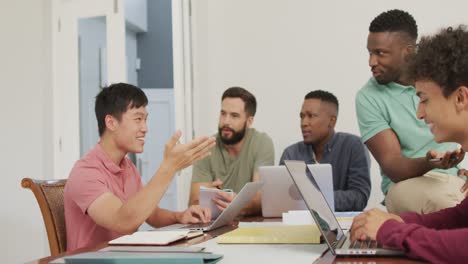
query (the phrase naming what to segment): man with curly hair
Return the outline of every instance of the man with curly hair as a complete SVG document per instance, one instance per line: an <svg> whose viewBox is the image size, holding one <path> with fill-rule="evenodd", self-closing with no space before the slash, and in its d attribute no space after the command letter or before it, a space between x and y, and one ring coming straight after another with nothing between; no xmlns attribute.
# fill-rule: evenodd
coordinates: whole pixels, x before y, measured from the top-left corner
<svg viewBox="0 0 468 264"><path fill-rule="evenodd" d="M418 52L410 65L409 74L415 81L416 90L420 100L417 110L417 118L424 120L438 142L458 142L463 148L468 149L468 73L468 32L465 27L461 26L456 29L449 28L441 31L436 35L422 38ZM422 215L415 213L408 213L397 215L387 213L374 209L358 216L354 220L351 230L351 240L357 240L371 238L386 246L397 248L405 251L409 257L423 259L432 263L462 263L468 259L468 252L465 247L468 241L468 199L464 199L461 203L454 207L442 210L434 213Z"/></svg>
<svg viewBox="0 0 468 264"><path fill-rule="evenodd" d="M458 171L457 164L463 159L464 154L456 144L450 143L439 144L435 142L430 130L422 120L418 120L416 116L416 109L418 102L414 85L408 73L408 58L412 56L416 48L417 32L417 26L413 17L407 12L400 10L390 10L379 15L370 23L367 46L372 77L356 95L356 110L362 139L380 165L382 180L381 189L386 196L385 203L388 211L394 213L413 212L428 213L457 205L465 196L460 190L464 183L462 179L456 176Z"/></svg>

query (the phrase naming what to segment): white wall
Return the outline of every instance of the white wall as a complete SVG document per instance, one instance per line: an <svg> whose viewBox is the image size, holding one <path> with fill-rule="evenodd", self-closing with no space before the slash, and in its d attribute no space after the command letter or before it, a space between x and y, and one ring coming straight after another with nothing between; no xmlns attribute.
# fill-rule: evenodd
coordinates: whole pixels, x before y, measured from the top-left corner
<svg viewBox="0 0 468 264"><path fill-rule="evenodd" d="M229 86L238 85L245 87L257 97L258 105L258 113L255 118L254 126L272 136L275 146L276 162L286 146L302 139L299 127L299 112L305 94L311 90L322 89L333 92L340 100L340 111L336 130L359 134L354 105L355 94L370 77L366 44L369 24L375 16L384 11L395 8L403 9L411 13L415 18L422 34L433 32L440 27L460 23L468 23L467 13L468 1L444 1L404 0L384 1L368 0L364 1L256 0L209 0L205 1L192 1L193 8L194 92L194 121L196 135L216 133L221 93ZM372 169L372 191L370 205L374 206L383 199L380 189L380 176L377 163L373 160Z"/></svg>
<svg viewBox="0 0 468 264"><path fill-rule="evenodd" d="M0 30L2 37L0 44L0 83L1 99L0 110L1 130L0 145L0 169L2 176L0 187L0 192L2 204L0 212L0 258L3 263L22 263L29 260L49 255L48 246L43 222L38 206L32 193L20 187L20 182L23 177L29 177L41 179L51 177L52 173L52 131L51 127L52 97L51 77L50 4L47 0L0 1Z"/></svg>

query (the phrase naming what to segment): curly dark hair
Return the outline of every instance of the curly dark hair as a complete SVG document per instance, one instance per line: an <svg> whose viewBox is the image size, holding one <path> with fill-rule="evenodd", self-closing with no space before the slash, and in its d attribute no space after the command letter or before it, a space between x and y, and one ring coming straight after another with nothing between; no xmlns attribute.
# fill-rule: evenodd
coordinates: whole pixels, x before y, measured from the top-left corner
<svg viewBox="0 0 468 264"><path fill-rule="evenodd" d="M427 80L437 83L442 89L444 96L447 97L459 87L463 85L468 85L468 32L465 26L461 25L454 29L451 27L443 29L433 36L426 36L422 37L416 53L411 59L408 71L409 75L414 81Z"/></svg>
<svg viewBox="0 0 468 264"><path fill-rule="evenodd" d="M338 100L335 95L327 91L319 90L315 90L310 92L305 96L304 100L305 99L319 99L322 101L328 102L334 104L336 107L338 113L339 105L339 104Z"/></svg>
<svg viewBox="0 0 468 264"><path fill-rule="evenodd" d="M371 23L369 27L369 31L373 33L382 32L404 32L410 37L412 41L416 41L418 34L418 30L416 22L412 15L407 12L398 9L394 9L382 13L375 17Z"/></svg>

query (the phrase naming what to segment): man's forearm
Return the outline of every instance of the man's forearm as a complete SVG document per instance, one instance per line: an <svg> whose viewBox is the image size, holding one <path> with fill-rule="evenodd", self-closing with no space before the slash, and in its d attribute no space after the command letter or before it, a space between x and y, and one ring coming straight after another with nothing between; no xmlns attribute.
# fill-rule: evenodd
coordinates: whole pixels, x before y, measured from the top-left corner
<svg viewBox="0 0 468 264"><path fill-rule="evenodd" d="M152 215L148 218L146 222L152 226L155 227L161 227L177 223L178 222L177 218L177 214L179 214L182 212L177 212L171 211L164 209L157 207L159 208L156 208Z"/></svg>
<svg viewBox="0 0 468 264"><path fill-rule="evenodd" d="M118 221L122 226L123 229L129 228L131 230L136 228L149 218L159 203L166 190L170 184L172 177L170 177L174 172L161 167L144 188L122 205L118 214Z"/></svg>
<svg viewBox="0 0 468 264"><path fill-rule="evenodd" d="M414 159L403 157L399 157L393 159L385 164L384 166L381 166L386 176L390 178L393 182L397 182L416 177L422 176L433 168L429 163L425 157L417 158L412 158Z"/></svg>

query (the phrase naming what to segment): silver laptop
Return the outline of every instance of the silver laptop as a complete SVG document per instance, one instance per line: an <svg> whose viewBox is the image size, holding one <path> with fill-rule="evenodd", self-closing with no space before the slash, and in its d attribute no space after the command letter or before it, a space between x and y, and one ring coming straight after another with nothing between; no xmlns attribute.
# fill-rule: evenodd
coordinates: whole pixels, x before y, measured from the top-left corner
<svg viewBox="0 0 468 264"><path fill-rule="evenodd" d="M255 195L260 189L263 183L259 181L260 182L251 182L246 184L222 213L213 221L206 223L188 225L181 228L187 229L209 231L229 224L233 222L235 218L239 213L245 205L253 199Z"/></svg>
<svg viewBox="0 0 468 264"><path fill-rule="evenodd" d="M352 256L361 255L401 256L405 255L403 251L383 247L374 241L357 241L352 244L347 234L344 233L335 217L333 212L328 205L313 175L303 161L285 161L286 167L292 179L298 188L299 192L303 198L307 207L310 212L329 248L334 255Z"/></svg>
<svg viewBox="0 0 468 264"><path fill-rule="evenodd" d="M308 210L298 190L290 176L285 166L262 166L258 168L260 179L264 184L262 188L262 213L263 217L281 217L283 213L293 210ZM332 168L330 164L311 164L307 166L313 173L320 188L323 192L326 200L334 212L334 198L333 181Z"/></svg>

